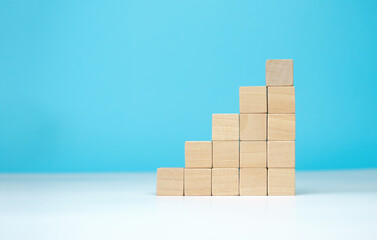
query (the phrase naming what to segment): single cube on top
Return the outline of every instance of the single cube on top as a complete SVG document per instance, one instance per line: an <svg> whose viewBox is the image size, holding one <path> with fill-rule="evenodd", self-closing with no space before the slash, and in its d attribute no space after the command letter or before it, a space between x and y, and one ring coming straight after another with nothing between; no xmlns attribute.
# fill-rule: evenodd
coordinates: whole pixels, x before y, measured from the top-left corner
<svg viewBox="0 0 377 240"><path fill-rule="evenodd" d="M291 59L275 59L273 60L267 60L266 63L266 86L293 86L293 60Z"/></svg>

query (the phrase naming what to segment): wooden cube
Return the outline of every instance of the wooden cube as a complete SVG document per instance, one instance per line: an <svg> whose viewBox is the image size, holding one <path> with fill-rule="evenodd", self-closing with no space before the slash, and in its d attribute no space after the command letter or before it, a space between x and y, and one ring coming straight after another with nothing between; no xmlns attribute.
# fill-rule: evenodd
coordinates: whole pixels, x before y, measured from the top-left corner
<svg viewBox="0 0 377 240"><path fill-rule="evenodd" d="M267 115L265 114L240 114L240 139L243 140L266 140L267 124L267 120L266 122Z"/></svg>
<svg viewBox="0 0 377 240"><path fill-rule="evenodd" d="M295 114L268 114L268 140L272 140L281 141L279 140L294 141L295 139Z"/></svg>
<svg viewBox="0 0 377 240"><path fill-rule="evenodd" d="M239 166L239 141L213 141L213 167L216 168L238 168Z"/></svg>
<svg viewBox="0 0 377 240"><path fill-rule="evenodd" d="M158 168L157 171L157 196L183 196L184 173L184 168Z"/></svg>
<svg viewBox="0 0 377 240"><path fill-rule="evenodd" d="M295 113L295 89L293 86L291 87L286 86L288 87L268 87L268 113Z"/></svg>
<svg viewBox="0 0 377 240"><path fill-rule="evenodd" d="M210 141L187 141L185 144L185 167L188 168L211 168L212 166L212 142Z"/></svg>
<svg viewBox="0 0 377 240"><path fill-rule="evenodd" d="M237 168L213 168L212 171L212 195L215 196L235 196L239 195L239 169Z"/></svg>
<svg viewBox="0 0 377 240"><path fill-rule="evenodd" d="M277 59L275 60L267 60L266 63L266 86L293 86L293 60L291 59Z"/></svg>
<svg viewBox="0 0 377 240"><path fill-rule="evenodd" d="M267 113L267 94L266 87L261 87L257 86L259 87L240 87L239 91L239 95L240 113Z"/></svg>
<svg viewBox="0 0 377 240"><path fill-rule="evenodd" d="M239 114L213 114L212 117L212 140L239 140Z"/></svg>
<svg viewBox="0 0 377 240"><path fill-rule="evenodd" d="M295 195L295 169L293 168L269 168L268 171L268 195Z"/></svg>
<svg viewBox="0 0 377 240"><path fill-rule="evenodd" d="M240 196L266 196L267 194L267 168L241 168L240 171Z"/></svg>
<svg viewBox="0 0 377 240"><path fill-rule="evenodd" d="M267 145L268 151L268 160L267 160L269 169L270 168L294 168L295 166L295 141L268 141Z"/></svg>
<svg viewBox="0 0 377 240"><path fill-rule="evenodd" d="M266 151L267 153L266 141L241 141L240 144L240 167L243 168L252 168L250 167L261 168L266 167Z"/></svg>
<svg viewBox="0 0 377 240"><path fill-rule="evenodd" d="M184 195L187 196L211 196L211 186L212 188L211 180L212 182L211 174L212 170L210 169L185 169L185 177L184 190L185 188Z"/></svg>

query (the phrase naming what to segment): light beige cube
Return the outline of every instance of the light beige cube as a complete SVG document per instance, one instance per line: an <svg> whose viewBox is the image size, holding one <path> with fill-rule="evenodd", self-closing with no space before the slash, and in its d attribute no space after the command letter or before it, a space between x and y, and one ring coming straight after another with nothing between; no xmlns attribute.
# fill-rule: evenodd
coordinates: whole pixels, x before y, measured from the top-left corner
<svg viewBox="0 0 377 240"><path fill-rule="evenodd" d="M243 168L261 168L266 167L267 158L266 154L267 150L267 145L266 141L241 141L240 144L240 167Z"/></svg>
<svg viewBox="0 0 377 240"><path fill-rule="evenodd" d="M267 91L265 86L263 87L257 86L255 87L240 87L239 90L239 95L240 113L267 113Z"/></svg>
<svg viewBox="0 0 377 240"><path fill-rule="evenodd" d="M240 171L240 196L266 196L267 194L267 168L241 168Z"/></svg>
<svg viewBox="0 0 377 240"><path fill-rule="evenodd" d="M212 171L212 195L215 196L238 196L239 194L239 169L237 168L213 168Z"/></svg>
<svg viewBox="0 0 377 240"><path fill-rule="evenodd" d="M211 196L211 189L212 185L211 183L212 179L211 175L212 171L211 169L185 169L185 176L184 190L185 188L184 195L187 196Z"/></svg>
<svg viewBox="0 0 377 240"><path fill-rule="evenodd" d="M291 59L276 59L274 60L267 60L266 63L266 86L293 86L293 60Z"/></svg>
<svg viewBox="0 0 377 240"><path fill-rule="evenodd" d="M266 140L267 124L267 114L240 114L240 140Z"/></svg>
<svg viewBox="0 0 377 240"><path fill-rule="evenodd" d="M156 191L157 196L183 196L184 184L184 169L182 168L158 168L157 171L157 193Z"/></svg>
<svg viewBox="0 0 377 240"><path fill-rule="evenodd" d="M269 169L270 168L294 168L295 166L295 141L268 141L267 145L268 151L268 156L267 160Z"/></svg>
<svg viewBox="0 0 377 240"><path fill-rule="evenodd" d="M188 168L211 168L212 166L212 142L210 141L187 141L185 144L185 167Z"/></svg>
<svg viewBox="0 0 377 240"><path fill-rule="evenodd" d="M295 139L295 114L268 114L268 140L275 141L282 141L280 140L289 141L294 141Z"/></svg>
<svg viewBox="0 0 377 240"><path fill-rule="evenodd" d="M292 86L289 86L285 87L268 87L268 112L269 114L280 113L295 113L295 88Z"/></svg>
<svg viewBox="0 0 377 240"><path fill-rule="evenodd" d="M216 168L238 168L239 166L239 154L240 152L239 141L213 141L213 167Z"/></svg>
<svg viewBox="0 0 377 240"><path fill-rule="evenodd" d="M275 196L277 196L282 195L280 196L289 195L295 195L295 169L293 168L268 168L268 195Z"/></svg>
<svg viewBox="0 0 377 240"><path fill-rule="evenodd" d="M239 114L213 114L212 117L212 140L239 140Z"/></svg>

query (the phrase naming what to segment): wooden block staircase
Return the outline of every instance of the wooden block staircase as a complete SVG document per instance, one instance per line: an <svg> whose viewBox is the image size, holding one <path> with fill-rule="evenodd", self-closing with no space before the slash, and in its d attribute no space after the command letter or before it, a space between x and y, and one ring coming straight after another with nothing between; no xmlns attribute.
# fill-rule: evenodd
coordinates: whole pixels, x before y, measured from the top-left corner
<svg viewBox="0 0 377 240"><path fill-rule="evenodd" d="M293 85L293 60L284 59L280 60L266 60L266 86L254 86L240 87L239 94L240 114L212 114L212 141L186 141L185 146L185 168L158 168L157 173L157 196L250 196L283 195L295 195L295 89Z"/></svg>

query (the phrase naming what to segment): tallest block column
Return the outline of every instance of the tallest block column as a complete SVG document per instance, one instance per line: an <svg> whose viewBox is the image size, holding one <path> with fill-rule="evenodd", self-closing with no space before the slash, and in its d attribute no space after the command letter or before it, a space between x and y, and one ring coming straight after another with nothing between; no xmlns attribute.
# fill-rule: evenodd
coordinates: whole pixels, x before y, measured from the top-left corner
<svg viewBox="0 0 377 240"><path fill-rule="evenodd" d="M295 89L293 85L293 60L289 59L281 59L279 60L266 60L266 67L267 103L268 114L267 133L267 156L268 178L268 195L295 195L295 104Z"/></svg>

